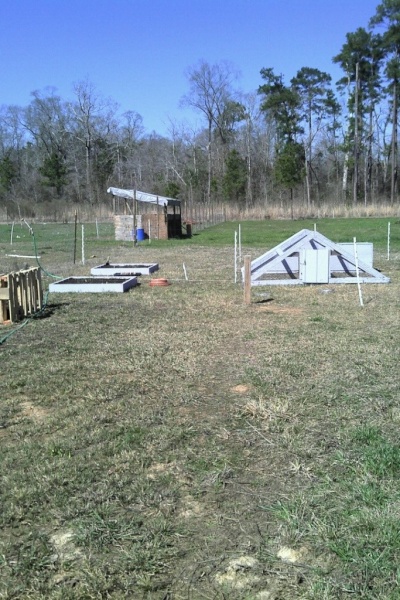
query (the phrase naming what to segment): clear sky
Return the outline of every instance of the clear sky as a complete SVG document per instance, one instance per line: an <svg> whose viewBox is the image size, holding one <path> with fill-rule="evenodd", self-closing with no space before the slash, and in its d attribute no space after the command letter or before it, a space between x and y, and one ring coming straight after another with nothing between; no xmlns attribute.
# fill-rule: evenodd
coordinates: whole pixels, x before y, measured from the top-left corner
<svg viewBox="0 0 400 600"><path fill-rule="evenodd" d="M73 100L73 83L87 79L94 84L99 93L116 101L121 112L132 110L141 114L147 134L153 131L168 136L171 123L190 122L195 128L200 121L195 113L186 111L179 107L180 100L189 88L185 71L202 59L213 64L228 59L241 73L237 87L246 93L253 92L263 83L260 74L262 67L272 67L277 74L282 73L287 83L301 67L313 67L329 73L336 82L343 74L332 62L332 57L340 51L347 34L367 25L380 0L0 0L0 105L29 105L32 91L53 87L64 100Z"/></svg>

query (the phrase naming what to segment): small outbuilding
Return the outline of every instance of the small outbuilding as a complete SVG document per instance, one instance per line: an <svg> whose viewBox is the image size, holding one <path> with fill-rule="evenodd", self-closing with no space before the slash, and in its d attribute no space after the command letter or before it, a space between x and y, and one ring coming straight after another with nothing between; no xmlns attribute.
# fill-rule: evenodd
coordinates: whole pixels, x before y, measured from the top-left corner
<svg viewBox="0 0 400 600"><path fill-rule="evenodd" d="M145 239L168 239L182 236L181 200L175 199L139 191L111 187L106 190L113 196L113 208L116 240L127 241L134 239L139 241Z"/></svg>

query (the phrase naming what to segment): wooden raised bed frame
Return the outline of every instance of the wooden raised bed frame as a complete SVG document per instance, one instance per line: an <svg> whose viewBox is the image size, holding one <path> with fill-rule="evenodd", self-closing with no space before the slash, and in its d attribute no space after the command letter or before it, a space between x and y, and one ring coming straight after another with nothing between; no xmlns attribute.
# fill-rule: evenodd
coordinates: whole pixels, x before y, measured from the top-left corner
<svg viewBox="0 0 400 600"><path fill-rule="evenodd" d="M137 279L135 276L107 277L83 277L79 276L75 277L72 276L50 284L49 289L50 292L61 293L90 293L125 292L137 285Z"/></svg>
<svg viewBox="0 0 400 600"><path fill-rule="evenodd" d="M156 263L106 263L91 269L91 274L95 276L102 276L100 277L108 276L127 275L131 276L144 275L148 275L159 269L159 265Z"/></svg>

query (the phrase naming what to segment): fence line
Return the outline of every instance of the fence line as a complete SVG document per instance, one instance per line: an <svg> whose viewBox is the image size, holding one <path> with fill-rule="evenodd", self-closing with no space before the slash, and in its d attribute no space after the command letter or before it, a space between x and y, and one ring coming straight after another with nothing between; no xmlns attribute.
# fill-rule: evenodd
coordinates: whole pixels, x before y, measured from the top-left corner
<svg viewBox="0 0 400 600"><path fill-rule="evenodd" d="M315 218L388 217L400 217L400 204L392 205L386 202L370 204L366 206L363 204L351 205L344 203L326 202L309 206L303 202L294 202L292 206L287 203L277 202L264 203L260 202L249 208L232 202L207 204L201 203L189 203L182 200L182 218L183 222L193 223L194 229L200 230L206 227L226 221L239 220L266 220ZM0 209L0 223L6 223L17 222L23 215L32 223L48 222L69 223L74 221L75 210L78 210L79 222L113 222L113 206L109 203L103 203L95 206L79 205L64 206L61 208L57 206L35 206L35 216L22 214L19 216L8 214L5 209Z"/></svg>
<svg viewBox="0 0 400 600"><path fill-rule="evenodd" d="M223 205L213 205L196 204L186 207L182 212L182 220L183 224L190 224L193 233L200 231L206 228L226 221L226 211Z"/></svg>

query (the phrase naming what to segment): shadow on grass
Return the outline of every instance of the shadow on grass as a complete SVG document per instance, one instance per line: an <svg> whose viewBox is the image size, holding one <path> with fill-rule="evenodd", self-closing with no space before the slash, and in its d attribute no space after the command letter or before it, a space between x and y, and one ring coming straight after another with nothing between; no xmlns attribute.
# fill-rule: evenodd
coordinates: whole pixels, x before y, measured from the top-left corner
<svg viewBox="0 0 400 600"><path fill-rule="evenodd" d="M264 299L263 299L255 301L255 304L261 304L270 303L274 301L274 299L272 298L266 298Z"/></svg>
<svg viewBox="0 0 400 600"><path fill-rule="evenodd" d="M64 307L71 305L69 302L58 302L56 303L46 304L39 312L29 317L34 320L39 320L48 318Z"/></svg>

